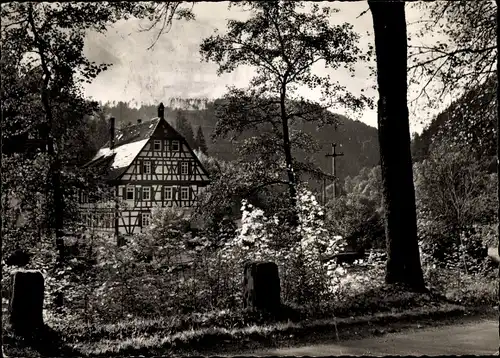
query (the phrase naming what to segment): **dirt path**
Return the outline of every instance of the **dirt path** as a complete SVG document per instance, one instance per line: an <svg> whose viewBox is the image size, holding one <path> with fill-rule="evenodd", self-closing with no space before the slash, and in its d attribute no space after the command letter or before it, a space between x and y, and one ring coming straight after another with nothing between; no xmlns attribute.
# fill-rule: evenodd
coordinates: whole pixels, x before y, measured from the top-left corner
<svg viewBox="0 0 500 358"><path fill-rule="evenodd" d="M400 333L388 334L381 337L346 341L338 343L318 344L307 346L260 350L246 353L255 356L325 356L348 355L463 355L467 354L478 355L492 355L499 351L499 322L494 320L482 320L478 322L453 325L435 328L415 329Z"/></svg>

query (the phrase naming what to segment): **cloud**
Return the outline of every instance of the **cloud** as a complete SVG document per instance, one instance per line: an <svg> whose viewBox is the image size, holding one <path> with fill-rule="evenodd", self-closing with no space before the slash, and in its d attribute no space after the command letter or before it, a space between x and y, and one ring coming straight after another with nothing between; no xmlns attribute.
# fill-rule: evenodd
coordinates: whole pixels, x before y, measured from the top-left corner
<svg viewBox="0 0 500 358"><path fill-rule="evenodd" d="M104 34L89 33L86 39L85 54L93 61L114 64L111 68L98 76L93 82L85 87L85 93L95 99L103 101L134 100L138 102L155 103L177 97L192 98L196 97L215 98L222 96L226 91L226 86L246 87L253 74L253 69L246 67L240 67L230 74L216 76L217 64L202 62L199 50L202 40L214 33L215 28L224 31L228 18L243 20L250 15L238 7L227 8L228 3L204 2L195 4L196 21L175 21L169 33L162 35L153 50L147 50L155 37L155 32L140 32L141 27L146 25L143 21L132 19L119 21ZM331 24L340 24L348 21L361 36L359 44L363 49L373 42L372 18L370 12L358 17L368 6L366 2L345 2L327 3L323 4L341 10L331 15ZM377 80L369 75L367 64L361 63L356 66L356 77L352 78L347 72L337 71L321 68L314 70L319 74L328 74L333 78L346 85L351 92L359 95L364 88L366 94L376 97L377 93L371 88ZM363 112L358 119L372 126L376 126L376 111ZM414 10L408 9L409 19L418 18ZM418 123L412 123L418 130L422 125ZM317 94L309 93L314 99Z"/></svg>

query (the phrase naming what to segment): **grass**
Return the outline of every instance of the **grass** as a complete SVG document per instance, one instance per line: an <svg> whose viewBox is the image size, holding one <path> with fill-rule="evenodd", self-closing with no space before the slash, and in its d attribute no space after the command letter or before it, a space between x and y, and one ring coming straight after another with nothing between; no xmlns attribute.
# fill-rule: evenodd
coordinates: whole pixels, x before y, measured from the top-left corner
<svg viewBox="0 0 500 358"><path fill-rule="evenodd" d="M14 333L9 324L5 323L3 324L2 341L2 353L4 357L43 357L76 356L82 354L69 345L67 345L64 341L63 333L58 331L47 325L31 336L22 337Z"/></svg>
<svg viewBox="0 0 500 358"><path fill-rule="evenodd" d="M444 303L449 303L445 298L430 294L422 294L407 292L396 287L383 286L370 289L358 295L348 298L342 302L332 303L326 303L319 306L284 306L282 317L278 318L248 310L226 310L204 313L197 313L164 317L156 319L136 319L109 324L94 324L86 325L70 322L65 319L51 319L50 323L54 329L65 332L66 341L73 343L78 343L84 341L96 341L102 339L122 339L126 337L140 337L158 334L165 336L170 336L182 332L197 330L204 330L216 327L228 330L233 329L242 329L251 325L262 326L277 321L305 322L322 318L349 318L354 315L359 316L380 313L393 313L402 312L414 308L432 309L440 306Z"/></svg>
<svg viewBox="0 0 500 358"><path fill-rule="evenodd" d="M488 277L476 275L461 276L457 284L456 273L439 271L439 275L428 280L432 285L431 293L424 294L409 292L397 286L388 286L375 281L375 287L360 287L339 302L327 303L317 306L286 306L280 319L246 310L228 310L163 317L156 319L135 319L108 324L85 324L77 320L47 316L48 327L36 337L25 339L15 336L4 321L4 344L6 352L9 356L39 357L44 356L102 356L200 354L204 355L253 347L273 347L281 344L303 342L311 343L312 339L331 339L333 333L337 331L340 340L384 333L417 322L426 321L434 325L439 321L463 316L473 307L475 314L485 306L491 307L498 302L498 285L494 272Z"/></svg>
<svg viewBox="0 0 500 358"><path fill-rule="evenodd" d="M99 356L150 355L183 354L187 352L196 353L219 352L222 345L226 349L238 349L242 347L248 347L249 343L261 346L274 346L281 341L290 341L290 337L296 342L306 339L310 341L311 335L317 338L322 334L327 334L330 338L336 327L339 331L339 339L343 339L383 333L383 328L395 322L413 322L424 319L438 319L462 316L467 312L463 307L450 304L444 304L438 307L430 308L419 308L398 312L383 312L372 315L362 316L353 318L323 319L308 320L300 322L279 322L228 329L223 327L208 327L181 331L167 336L161 329L151 334L139 334L129 337L81 342L71 345L74 350L85 356ZM143 322L143 328L148 327L148 322ZM130 323L130 326L136 327L135 323ZM127 327L125 322L121 328Z"/></svg>

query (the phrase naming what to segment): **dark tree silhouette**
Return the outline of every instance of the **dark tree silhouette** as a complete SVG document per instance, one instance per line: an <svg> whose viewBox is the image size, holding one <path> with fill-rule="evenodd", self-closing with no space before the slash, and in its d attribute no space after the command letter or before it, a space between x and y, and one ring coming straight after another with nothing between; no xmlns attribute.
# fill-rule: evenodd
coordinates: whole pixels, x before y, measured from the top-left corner
<svg viewBox="0 0 500 358"><path fill-rule="evenodd" d="M191 125L187 120L183 113L181 111L177 111L175 126L177 131L185 138L188 144L193 149L196 145L193 130Z"/></svg>
<svg viewBox="0 0 500 358"><path fill-rule="evenodd" d="M196 148L200 150L203 154L207 154L208 150L208 149L204 135L201 126L199 126L196 135L195 142Z"/></svg>

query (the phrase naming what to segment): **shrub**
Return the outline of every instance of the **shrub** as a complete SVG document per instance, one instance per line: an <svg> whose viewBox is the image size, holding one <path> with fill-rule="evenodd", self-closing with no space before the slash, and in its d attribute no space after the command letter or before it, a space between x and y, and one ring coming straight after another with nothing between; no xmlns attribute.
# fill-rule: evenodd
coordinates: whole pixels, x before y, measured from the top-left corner
<svg viewBox="0 0 500 358"><path fill-rule="evenodd" d="M331 230L338 233L344 237L353 250L359 251L366 250L373 248L383 248L385 244L385 234L382 214L379 202L374 199L359 193L348 193L347 195L338 198L328 203L327 208L327 218L326 223Z"/></svg>
<svg viewBox="0 0 500 358"><path fill-rule="evenodd" d="M488 162L474 157L473 152L461 151L451 151L448 146L442 144L433 149L429 158L421 163L416 164L414 168L417 205L421 217L440 221L451 227L470 227L476 223L492 223L496 215L495 210L497 198L496 193L497 176L488 174Z"/></svg>
<svg viewBox="0 0 500 358"><path fill-rule="evenodd" d="M326 230L323 219L324 212L310 192L300 189L298 197L298 207L299 225L291 228L286 222L282 222L276 215L271 219L267 218L262 210L255 207L245 201L242 204L242 226L234 240L228 243L221 252L225 261L235 262L237 267L242 267L245 261L257 261L266 260L276 262L280 270L283 298L289 301L295 301L301 304L307 302L320 302L323 298L333 295L336 289L335 282L339 273L338 268L334 260L325 260L325 257L331 256L341 251L344 245L341 237L332 235ZM241 281L240 272L237 277L237 281Z"/></svg>
<svg viewBox="0 0 500 358"><path fill-rule="evenodd" d="M420 220L418 226L419 232L421 253L422 255L421 260L424 264L437 266L450 269L461 270L465 272L476 273L483 272L488 268L487 251L487 247L484 243L481 233L475 227L471 227L460 230L456 230L450 229L441 223L433 221L426 221Z"/></svg>
<svg viewBox="0 0 500 358"><path fill-rule="evenodd" d="M492 270L489 275L473 273L467 274L453 270L434 267L427 267L425 270L425 278L430 287L441 293L451 300L458 304L474 306L481 305L494 305L498 303L498 269Z"/></svg>
<svg viewBox="0 0 500 358"><path fill-rule="evenodd" d="M475 228L478 234L483 239L483 243L488 247L498 247L498 227L497 223L493 223L495 224L485 225L476 225Z"/></svg>
<svg viewBox="0 0 500 358"><path fill-rule="evenodd" d="M310 192L300 189L298 200L299 226L289 227L286 220L275 214L269 219L263 211L246 202L242 202L242 227L236 231L236 235L227 234L224 239L209 237L206 232L193 230L189 223L189 213L180 214L165 210L154 214L150 231L130 237L124 246L117 246L114 240L93 234L75 241L74 245L79 247L78 254L61 265L56 265L54 245L49 239L45 239L35 248L29 268L41 269L46 279L46 319L54 321L63 316L67 322L83 321L88 325L142 318L167 317L182 314L204 313L213 311L232 310L242 307L242 278L245 261L268 260L277 262L280 272L283 301L291 304L320 307L323 301L333 302L348 295L348 291L367 285L372 278L347 279L347 270L330 258L344 248L342 237L332 235L326 228L324 221L324 211ZM2 279L2 285L6 286L8 281Z"/></svg>

